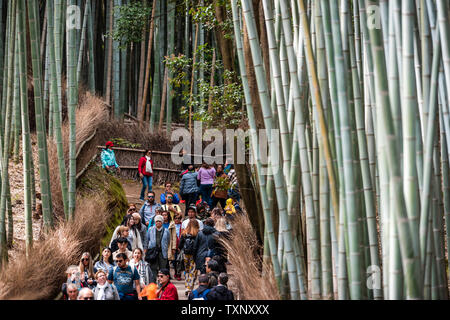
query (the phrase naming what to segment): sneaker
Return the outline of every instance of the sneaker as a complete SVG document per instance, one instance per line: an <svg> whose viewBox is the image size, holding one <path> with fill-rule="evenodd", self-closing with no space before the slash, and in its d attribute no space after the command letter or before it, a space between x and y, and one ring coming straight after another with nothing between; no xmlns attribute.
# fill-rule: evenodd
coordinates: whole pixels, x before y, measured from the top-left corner
<svg viewBox="0 0 450 320"><path fill-rule="evenodd" d="M175 278L177 281L181 281L182 280L180 275L176 275Z"/></svg>
<svg viewBox="0 0 450 320"><path fill-rule="evenodd" d="M188 296L191 291L190 290L186 290L185 292L185 296Z"/></svg>

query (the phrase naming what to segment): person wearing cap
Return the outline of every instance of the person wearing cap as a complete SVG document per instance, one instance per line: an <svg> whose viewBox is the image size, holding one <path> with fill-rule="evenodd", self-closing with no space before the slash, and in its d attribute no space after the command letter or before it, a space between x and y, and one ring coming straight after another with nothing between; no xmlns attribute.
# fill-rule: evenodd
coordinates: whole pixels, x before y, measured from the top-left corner
<svg viewBox="0 0 450 320"><path fill-rule="evenodd" d="M154 220L156 224L150 228L147 232L147 245L143 246L145 250L144 257L147 250L151 249L156 248L157 253L157 257L155 261L150 263L150 267L152 271L153 279L149 282L156 282L155 276L158 274L158 270L166 268L168 261L168 250L170 242L170 232L163 227L163 222L164 218L160 215L156 215Z"/></svg>
<svg viewBox="0 0 450 320"><path fill-rule="evenodd" d="M181 228L182 230L186 229L187 225L188 225L189 221L194 219L198 221L200 229L201 231L203 228L203 224L196 216L196 207L192 205L192 206L189 207L187 212L188 218L183 221L182 224Z"/></svg>
<svg viewBox="0 0 450 320"><path fill-rule="evenodd" d="M157 300L179 300L178 297L178 293L176 288L175 285L170 282L170 272L168 269L164 268L159 270L158 275L158 282L160 286L160 288L157 292Z"/></svg>
<svg viewBox="0 0 450 320"><path fill-rule="evenodd" d="M101 156L102 168L108 171L109 172L114 172L116 169L119 174L120 172L120 168L116 161L114 150L111 148L115 145L113 145L113 142L109 141L104 145L106 145L106 149L102 149Z"/></svg>

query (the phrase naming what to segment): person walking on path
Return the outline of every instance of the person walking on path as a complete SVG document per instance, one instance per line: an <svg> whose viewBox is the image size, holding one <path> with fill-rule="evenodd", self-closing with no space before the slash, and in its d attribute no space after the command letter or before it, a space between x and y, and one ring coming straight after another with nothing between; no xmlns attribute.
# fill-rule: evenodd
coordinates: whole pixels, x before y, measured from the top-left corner
<svg viewBox="0 0 450 320"><path fill-rule="evenodd" d="M189 294L188 299L189 300L207 300L207 294L212 290L208 288L208 276L205 274L201 274L199 277L199 286L193 291Z"/></svg>
<svg viewBox="0 0 450 320"><path fill-rule="evenodd" d="M217 231L214 227L214 220L211 218L206 219L204 224L204 228L199 232L195 242L195 259L196 269L200 271L200 273L205 273L205 260L207 256L211 257L215 255L216 247L216 239L218 235Z"/></svg>
<svg viewBox="0 0 450 320"><path fill-rule="evenodd" d="M119 294L120 300L143 300L139 295L141 291L140 282L140 277L138 271L134 268L127 265L128 259L127 255L124 253L119 253L116 257L117 266L116 266L109 272L108 276L108 280L110 284L114 283L115 287L116 287Z"/></svg>
<svg viewBox="0 0 450 320"><path fill-rule="evenodd" d="M137 212L137 208L135 204L134 203L130 203L125 216L124 217L121 223L121 225L126 225L128 217L132 215L133 213Z"/></svg>
<svg viewBox="0 0 450 320"><path fill-rule="evenodd" d="M179 300L178 297L178 293L176 288L170 281L170 272L169 270L164 268L164 269L159 270L158 275L158 281L161 287L160 288L157 293L157 300Z"/></svg>
<svg viewBox="0 0 450 320"><path fill-rule="evenodd" d="M226 200L228 195L229 183L228 177L224 172L223 165L218 164L217 169L216 176L214 180L213 187L212 206L209 208L211 209L215 208L219 202L221 205L222 209L224 209L226 204ZM224 188L224 185L226 185L226 188Z"/></svg>
<svg viewBox="0 0 450 320"><path fill-rule="evenodd" d="M128 260L132 258L132 251L131 251L127 248L128 242L127 238L121 237L117 239L118 250L114 252L113 253L113 259L116 264L117 264L117 259L118 255L122 253L126 255L128 259Z"/></svg>
<svg viewBox="0 0 450 320"><path fill-rule="evenodd" d="M180 184L180 193L185 201L186 209L186 216L188 209L191 205L194 205L198 198L199 189L197 184L197 180L198 172L195 171L193 163L188 166L188 171L183 175Z"/></svg>
<svg viewBox="0 0 450 320"><path fill-rule="evenodd" d="M220 273L218 279L218 285L212 288L208 294L206 295L208 300L223 301L230 301L234 300L234 296L232 291L228 289L227 285L228 279L228 275L225 273Z"/></svg>
<svg viewBox="0 0 450 320"><path fill-rule="evenodd" d="M81 257L79 264L79 268L81 276L81 281L85 284L85 288L86 286L92 289L96 284L94 278L93 260L89 252L84 252Z"/></svg>
<svg viewBox="0 0 450 320"><path fill-rule="evenodd" d="M143 153L145 154L140 158L138 166L139 175L142 181L143 186L141 190L140 199L142 201L146 200L144 198L146 190L148 189L148 192L152 191L153 169L153 161L151 158L151 150L147 150Z"/></svg>
<svg viewBox="0 0 450 320"><path fill-rule="evenodd" d="M171 182L166 182L165 185L165 191L160 196L160 200L161 204L166 204L166 198L168 193L171 193L173 197L172 203L174 204L178 204L180 203L180 199L178 194L173 191Z"/></svg>
<svg viewBox="0 0 450 320"><path fill-rule="evenodd" d="M128 240L130 231L128 226L122 225L121 225L117 227L116 228L111 239L109 246L111 250L113 253L118 250L118 239L121 238L125 238L127 241L127 246L128 250L132 251L132 248L130 240Z"/></svg>
<svg viewBox="0 0 450 320"><path fill-rule="evenodd" d="M182 211L179 205L173 203L174 195L173 193L169 192L167 192L166 200L166 204L162 205L162 209L165 211L169 212L170 216L172 221L176 213L181 213Z"/></svg>
<svg viewBox="0 0 450 320"><path fill-rule="evenodd" d="M146 240L147 228L143 223L140 215L136 212L135 211L132 215L132 216L134 220L136 230L139 232L141 240L142 245L141 249L143 249L144 243L146 243L147 239Z"/></svg>
<svg viewBox="0 0 450 320"><path fill-rule="evenodd" d="M106 170L107 172L111 173L115 173L116 170L119 174L120 172L120 168L116 161L116 159L115 154L112 148L113 146L113 142L109 141L105 144L106 148L101 150L101 156L102 168Z"/></svg>
<svg viewBox="0 0 450 320"><path fill-rule="evenodd" d="M102 256L99 261L96 262L94 266L94 273L96 274L99 270L103 270L108 273L110 269L112 269L114 265L113 262L111 249L109 247L105 247L102 252Z"/></svg>
<svg viewBox="0 0 450 320"><path fill-rule="evenodd" d="M95 274L95 277L97 281L97 285L93 290L94 296L94 300L120 300L119 294L116 287L114 285L107 282L107 273L105 270L101 269Z"/></svg>
<svg viewBox="0 0 450 320"><path fill-rule="evenodd" d="M141 219L142 223L144 223L147 228L147 229L152 226L154 225L154 223L153 219L156 215L156 209L161 208L160 204L156 203L155 200L155 192L151 191L147 193L147 200L141 208L139 212Z"/></svg>
<svg viewBox="0 0 450 320"><path fill-rule="evenodd" d="M170 241L170 233L163 226L163 218L160 214L155 217L155 225L148 230L147 235L148 243L145 249L148 250L155 250L157 255L155 261L149 261L151 270L153 275L151 282L155 282L157 280L155 278L157 274L158 270L163 269L167 267L168 257L168 252Z"/></svg>
<svg viewBox="0 0 450 320"><path fill-rule="evenodd" d="M211 200L212 187L214 180L216 172L215 168L211 166L205 162L203 162L202 166L199 170L198 173L197 178L200 182L200 192L202 199L202 201L206 202L211 209L212 206L212 198Z"/></svg>
<svg viewBox="0 0 450 320"><path fill-rule="evenodd" d="M150 267L147 262L143 260L143 252L140 248L136 248L133 252L133 258L129 261L129 266L133 268L134 266L138 272L140 276L140 282L141 288L143 288L149 284L153 276Z"/></svg>
<svg viewBox="0 0 450 320"><path fill-rule="evenodd" d="M175 279L179 281L181 280L181 273L182 257L178 257L181 253L178 251L182 228L181 229L182 223L181 224L182 217L181 213L174 216L174 223L176 238L175 249L175 253L173 263L173 267L175 271Z"/></svg>
<svg viewBox="0 0 450 320"><path fill-rule="evenodd" d="M186 228L190 220L196 220L197 221L199 225L199 229L202 230L203 228L203 222L196 218L196 207L194 206L192 206L188 208L188 218L183 221L181 226L182 230Z"/></svg>
<svg viewBox="0 0 450 320"><path fill-rule="evenodd" d="M183 252L184 256L185 274L185 289L186 287L185 295L187 296L193 289L194 284L196 276L195 259L194 261L195 253L195 241L199 231L199 224L196 219L188 220L189 221L186 228L182 230L181 237L179 243L178 250Z"/></svg>

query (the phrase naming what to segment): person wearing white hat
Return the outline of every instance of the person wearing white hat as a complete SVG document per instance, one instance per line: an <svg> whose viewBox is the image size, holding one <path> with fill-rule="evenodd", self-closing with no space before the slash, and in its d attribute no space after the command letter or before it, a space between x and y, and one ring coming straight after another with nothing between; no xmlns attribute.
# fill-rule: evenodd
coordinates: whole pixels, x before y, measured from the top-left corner
<svg viewBox="0 0 450 320"><path fill-rule="evenodd" d="M150 265L152 271L153 277L150 282L157 282L155 277L160 269L166 268L168 261L168 249L170 241L170 233L163 226L164 217L160 215L154 217L155 225L150 228L147 233L147 246L145 254L146 260Z"/></svg>

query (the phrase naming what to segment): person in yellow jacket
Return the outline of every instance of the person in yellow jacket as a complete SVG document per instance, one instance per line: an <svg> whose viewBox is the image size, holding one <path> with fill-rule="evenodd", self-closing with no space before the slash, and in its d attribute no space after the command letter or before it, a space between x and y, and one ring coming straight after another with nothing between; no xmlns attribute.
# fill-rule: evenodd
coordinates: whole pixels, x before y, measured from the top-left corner
<svg viewBox="0 0 450 320"><path fill-rule="evenodd" d="M227 215L231 215L231 216L235 214L236 212L236 210L233 204L233 200L230 198L226 200L226 205L224 209L224 210Z"/></svg>

